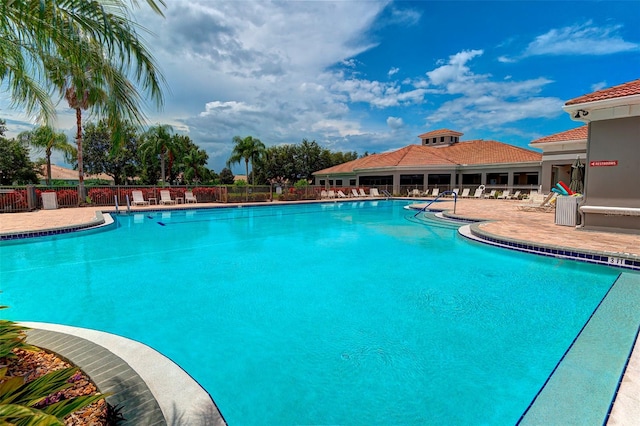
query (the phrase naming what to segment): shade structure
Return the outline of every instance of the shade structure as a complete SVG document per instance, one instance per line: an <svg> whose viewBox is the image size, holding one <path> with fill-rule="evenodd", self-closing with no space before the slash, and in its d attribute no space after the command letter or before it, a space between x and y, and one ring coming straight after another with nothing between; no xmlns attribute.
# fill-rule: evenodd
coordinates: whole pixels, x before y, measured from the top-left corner
<svg viewBox="0 0 640 426"><path fill-rule="evenodd" d="M576 159L572 166L571 181L569 187L573 192L578 193L583 193L584 187L583 178L584 180L584 166L581 162L579 158Z"/></svg>

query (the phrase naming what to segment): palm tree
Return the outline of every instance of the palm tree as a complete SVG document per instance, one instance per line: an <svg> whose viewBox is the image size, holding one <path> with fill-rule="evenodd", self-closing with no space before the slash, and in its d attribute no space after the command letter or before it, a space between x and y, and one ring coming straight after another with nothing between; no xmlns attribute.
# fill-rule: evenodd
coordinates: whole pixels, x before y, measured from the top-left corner
<svg viewBox="0 0 640 426"><path fill-rule="evenodd" d="M208 172L205 166L208 156L204 150L193 148L183 156L184 177L187 182L198 182L202 181L203 176Z"/></svg>
<svg viewBox="0 0 640 426"><path fill-rule="evenodd" d="M179 150L175 143L176 139L172 137L170 133L174 129L169 125L157 125L150 128L143 134L141 139L140 148L143 158L148 158L151 156L159 156L161 164L161 172L162 186L165 186L166 180L165 160L168 154L174 155Z"/></svg>
<svg viewBox="0 0 640 426"><path fill-rule="evenodd" d="M247 179L249 179L249 163L251 160L252 164L256 161L263 155L266 149L264 144L259 139L248 136L243 139L239 136L236 136L232 139L235 145L231 156L227 162L227 167L229 167L233 164L237 164L244 159ZM251 183L253 184L253 179Z"/></svg>
<svg viewBox="0 0 640 426"><path fill-rule="evenodd" d="M54 150L70 155L75 155L75 151L72 145L68 143L66 135L60 132L56 133L50 126L40 126L33 130L22 132L17 136L19 140L32 146L38 148L45 150L46 168L47 168L46 177L46 184L51 185L51 155Z"/></svg>
<svg viewBox="0 0 640 426"><path fill-rule="evenodd" d="M56 67L61 62L73 68L85 69L88 55L93 61L98 56L86 50L89 44L93 44L92 51L99 51L101 58L93 69L95 86L104 86L103 75L99 70L106 57L122 72L121 76L133 76L139 85L160 107L164 101L160 87L164 79L159 73L153 59L138 34L139 25L132 20L129 6L137 6L138 0L13 0L0 3L0 82L8 88L12 102L17 106L24 107L31 116L35 111L48 123L52 123L55 116L55 108L48 88L51 82L50 75L59 73ZM126 101L119 106L130 117L141 118L138 91L132 88L119 96L125 96ZM156 13L163 15L159 6L165 6L164 0L145 0ZM129 83L126 78L118 83L120 87ZM50 61L57 57L60 61Z"/></svg>

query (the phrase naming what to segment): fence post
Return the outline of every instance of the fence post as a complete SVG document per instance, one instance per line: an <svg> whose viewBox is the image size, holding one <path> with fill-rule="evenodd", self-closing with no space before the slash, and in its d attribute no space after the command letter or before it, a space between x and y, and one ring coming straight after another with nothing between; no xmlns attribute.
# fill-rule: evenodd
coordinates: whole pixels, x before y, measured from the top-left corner
<svg viewBox="0 0 640 426"><path fill-rule="evenodd" d="M27 201L27 207L28 211L31 211L36 210L37 206L37 197L34 185L27 185L26 189Z"/></svg>

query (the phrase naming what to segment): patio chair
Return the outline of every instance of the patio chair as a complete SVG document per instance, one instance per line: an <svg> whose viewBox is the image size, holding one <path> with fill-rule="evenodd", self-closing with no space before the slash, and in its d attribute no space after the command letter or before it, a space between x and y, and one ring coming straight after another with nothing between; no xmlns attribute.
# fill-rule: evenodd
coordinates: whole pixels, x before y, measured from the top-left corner
<svg viewBox="0 0 640 426"><path fill-rule="evenodd" d="M370 191L370 196L373 197L381 197L381 196L377 188L371 188Z"/></svg>
<svg viewBox="0 0 640 426"><path fill-rule="evenodd" d="M495 198L496 196L496 190L491 190L488 196L488 198Z"/></svg>
<svg viewBox="0 0 640 426"><path fill-rule="evenodd" d="M469 197L470 189L471 188L464 188L462 193L461 196L463 198L467 198Z"/></svg>
<svg viewBox="0 0 640 426"><path fill-rule="evenodd" d="M357 190L358 189L352 188L351 191L353 197L360 197L360 195Z"/></svg>
<svg viewBox="0 0 640 426"><path fill-rule="evenodd" d="M335 191L333 190L329 190L328 193L328 198L331 199L335 198L336 196Z"/></svg>
<svg viewBox="0 0 640 426"><path fill-rule="evenodd" d="M149 201L146 200L145 201L141 190L133 190L132 192L132 196L133 200L131 201L132 205L149 205Z"/></svg>
<svg viewBox="0 0 640 426"><path fill-rule="evenodd" d="M337 192L337 196L340 198L346 198L346 194L343 194L345 193L341 190L338 190Z"/></svg>
<svg viewBox="0 0 640 426"><path fill-rule="evenodd" d="M431 197L437 197L439 194L439 188L433 188L431 195Z"/></svg>
<svg viewBox="0 0 640 426"><path fill-rule="evenodd" d="M414 189L409 191L409 196L417 197L421 196L421 193L419 189Z"/></svg>
<svg viewBox="0 0 640 426"><path fill-rule="evenodd" d="M517 190L519 191L517 191L513 194L508 197L510 199L519 199L521 192L521 191Z"/></svg>
<svg viewBox="0 0 640 426"><path fill-rule="evenodd" d="M197 199L194 195L192 191L186 191L185 194L185 203L197 203Z"/></svg>
<svg viewBox="0 0 640 426"><path fill-rule="evenodd" d="M548 212L552 211L555 207L555 199L558 194L554 192L550 192L539 204L536 200L540 199L537 197L531 197L531 202L523 203L517 206L518 210L532 212Z"/></svg>
<svg viewBox="0 0 640 426"><path fill-rule="evenodd" d="M328 192L325 190L321 190L321 199L329 198L328 197Z"/></svg>
<svg viewBox="0 0 640 426"><path fill-rule="evenodd" d="M160 193L160 204L175 204L176 202L175 200L171 199L170 191L166 190L161 190Z"/></svg>
<svg viewBox="0 0 640 426"><path fill-rule="evenodd" d="M476 198L481 198L483 194L484 190L484 188L482 187L478 187L475 191L473 197Z"/></svg>
<svg viewBox="0 0 640 426"><path fill-rule="evenodd" d="M510 191L508 190L504 190L501 195L496 198L503 199L508 199L509 197Z"/></svg>
<svg viewBox="0 0 640 426"><path fill-rule="evenodd" d="M459 195L459 188L454 188L452 191L452 193L447 195L449 197L458 197Z"/></svg>
<svg viewBox="0 0 640 426"><path fill-rule="evenodd" d="M361 197L366 197L368 196L364 190L363 188L359 188L359 193Z"/></svg>

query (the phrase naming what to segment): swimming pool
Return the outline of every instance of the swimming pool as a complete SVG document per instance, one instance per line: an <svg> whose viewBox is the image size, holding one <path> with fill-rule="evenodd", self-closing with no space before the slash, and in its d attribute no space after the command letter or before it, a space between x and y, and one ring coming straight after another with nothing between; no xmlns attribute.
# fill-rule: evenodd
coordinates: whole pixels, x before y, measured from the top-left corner
<svg viewBox="0 0 640 426"><path fill-rule="evenodd" d="M3 303L12 307L4 312L10 319L61 323L107 331L142 341L175 360L210 392L229 424L515 424L619 274L615 269L565 260L533 256L475 244L458 237L454 229L415 223L401 200L163 212L118 216L118 229L81 236L44 238L30 243L0 245Z"/></svg>

